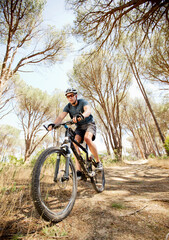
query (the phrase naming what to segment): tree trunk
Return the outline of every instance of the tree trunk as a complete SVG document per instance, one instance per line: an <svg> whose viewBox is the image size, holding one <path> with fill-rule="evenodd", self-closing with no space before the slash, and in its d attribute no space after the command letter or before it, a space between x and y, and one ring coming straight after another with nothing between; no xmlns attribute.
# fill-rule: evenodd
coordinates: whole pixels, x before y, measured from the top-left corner
<svg viewBox="0 0 169 240"><path fill-rule="evenodd" d="M125 51L127 57L133 73L138 85L143 96L145 100L151 114L155 123L157 130L159 134L161 140L163 144L165 143L165 139L162 133L156 118L150 103L147 95L143 85L140 78L136 64L136 62L132 57L130 53L127 53L126 48Z"/></svg>
<svg viewBox="0 0 169 240"><path fill-rule="evenodd" d="M106 148L108 156L109 155L111 155L110 150L110 148L108 138L106 134L102 134L102 138L103 137Z"/></svg>

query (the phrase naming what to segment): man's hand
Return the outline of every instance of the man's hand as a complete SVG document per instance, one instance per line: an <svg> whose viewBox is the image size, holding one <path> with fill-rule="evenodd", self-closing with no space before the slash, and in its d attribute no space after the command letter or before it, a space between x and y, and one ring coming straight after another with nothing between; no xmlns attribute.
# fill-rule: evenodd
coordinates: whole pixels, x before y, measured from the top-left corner
<svg viewBox="0 0 169 240"><path fill-rule="evenodd" d="M73 122L76 123L84 119L84 116L80 113L78 114L74 117L73 118Z"/></svg>
<svg viewBox="0 0 169 240"><path fill-rule="evenodd" d="M82 120L81 117L73 117L73 122L76 123L77 123L77 122Z"/></svg>
<svg viewBox="0 0 169 240"><path fill-rule="evenodd" d="M47 128L49 132L50 131L55 127L55 126L56 125L52 123L50 124L49 124Z"/></svg>

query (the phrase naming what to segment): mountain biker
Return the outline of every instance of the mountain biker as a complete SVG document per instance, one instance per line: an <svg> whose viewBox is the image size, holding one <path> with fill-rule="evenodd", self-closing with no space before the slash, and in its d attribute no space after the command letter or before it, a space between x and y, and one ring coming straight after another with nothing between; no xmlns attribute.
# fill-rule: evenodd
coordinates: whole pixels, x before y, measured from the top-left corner
<svg viewBox="0 0 169 240"><path fill-rule="evenodd" d="M97 165L96 169L98 170L102 170L103 168L102 164L99 158L98 153L96 146L93 141L95 139L96 133L96 126L92 115L91 114L91 109L87 101L83 99L77 99L77 93L76 89L72 88L68 88L65 93L65 95L67 98L69 102L64 108L62 113L58 116L54 122L55 126L61 123L63 119L67 116L68 112L72 120L76 125L75 136L75 140L80 143L81 142L85 141L94 157L97 163ZM81 167L78 161L75 156L76 170L78 179L81 179L82 177ZM74 144L75 148L80 155L80 150L76 144ZM48 131L52 130L52 124L48 124ZM81 115L77 114L81 113Z"/></svg>

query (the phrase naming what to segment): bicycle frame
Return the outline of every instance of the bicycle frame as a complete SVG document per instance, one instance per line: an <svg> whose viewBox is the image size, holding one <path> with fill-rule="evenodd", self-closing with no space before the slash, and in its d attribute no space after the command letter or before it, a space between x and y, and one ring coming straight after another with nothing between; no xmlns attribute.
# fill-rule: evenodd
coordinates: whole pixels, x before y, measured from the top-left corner
<svg viewBox="0 0 169 240"><path fill-rule="evenodd" d="M63 178L62 181L65 181L69 179L69 164L71 152L70 150L71 148L75 156L79 162L85 174L88 175L87 172L86 168L84 166L85 160L81 157L83 156L79 155L73 143L75 143L84 153L85 151L86 157L86 161L89 161L88 154L88 146L86 143L86 148L84 147L78 142L74 139L72 135L73 135L74 131L70 128L65 124L62 125L66 128L65 136L64 140L60 148L62 152L66 159L65 169L65 173ZM59 170L60 158L61 154L58 154L56 164L54 177L54 181L57 182L57 177Z"/></svg>
<svg viewBox="0 0 169 240"><path fill-rule="evenodd" d="M41 153L37 160L33 169L32 174L31 191L34 204L40 216L44 219L48 221L57 223L57 222L61 221L69 215L73 208L76 199L77 193L77 175L75 167L71 158L71 149L79 162L81 166L82 171L82 176L81 180L87 181L87 178L89 178L95 190L99 193L104 190L105 183L104 170L97 170L97 164L94 157L90 158L88 156L88 148L86 144L86 148L79 143L74 139L76 135L72 128L67 126L69 124L73 124L73 121L67 121L67 122L52 126L54 128L60 127L61 125L65 127L65 137L63 142L59 148L53 147L48 148ZM87 155L83 159L76 146L76 145ZM55 157L55 167L53 169L53 162L49 161ZM62 165L61 159L64 160ZM48 130L47 126L45 130ZM54 177L52 172L54 171ZM57 155L57 159L55 156Z"/></svg>

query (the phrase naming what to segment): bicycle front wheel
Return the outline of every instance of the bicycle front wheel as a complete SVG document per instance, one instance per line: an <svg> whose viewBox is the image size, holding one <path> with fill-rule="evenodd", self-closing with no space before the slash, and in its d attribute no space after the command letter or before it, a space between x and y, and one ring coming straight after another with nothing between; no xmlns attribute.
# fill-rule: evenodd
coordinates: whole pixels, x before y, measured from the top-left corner
<svg viewBox="0 0 169 240"><path fill-rule="evenodd" d="M66 158L61 150L53 147L44 151L38 158L33 170L32 179L32 196L34 203L36 209L42 218L48 221L57 222L61 221L69 215L74 205L76 197L77 191L77 181L76 172L73 164L71 158L69 164L69 173L68 178L65 179L65 170ZM58 178L54 180L55 173L56 169L56 162L59 161L59 167L57 177Z"/></svg>

